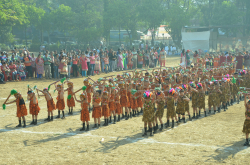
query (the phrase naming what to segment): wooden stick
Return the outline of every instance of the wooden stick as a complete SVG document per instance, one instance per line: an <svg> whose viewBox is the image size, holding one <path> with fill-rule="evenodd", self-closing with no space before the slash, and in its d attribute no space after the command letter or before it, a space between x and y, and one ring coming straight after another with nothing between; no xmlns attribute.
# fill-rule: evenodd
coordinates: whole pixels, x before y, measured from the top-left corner
<svg viewBox="0 0 250 165"><path fill-rule="evenodd" d="M6 104L6 103L10 97L11 95L10 93L9 95L5 101L4 104Z"/></svg>

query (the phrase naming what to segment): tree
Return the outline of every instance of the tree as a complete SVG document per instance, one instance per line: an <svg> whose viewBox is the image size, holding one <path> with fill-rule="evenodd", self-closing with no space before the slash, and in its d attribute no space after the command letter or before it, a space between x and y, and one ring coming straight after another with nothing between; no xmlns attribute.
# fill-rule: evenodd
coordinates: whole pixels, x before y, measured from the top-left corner
<svg viewBox="0 0 250 165"><path fill-rule="evenodd" d="M4 43L12 41L14 36L12 35L11 30L12 32L12 27L16 25L17 24L23 24L23 23L25 19L24 9L21 7L23 7L21 3L20 4L18 0L0 0L0 30L1 42Z"/></svg>
<svg viewBox="0 0 250 165"><path fill-rule="evenodd" d="M151 30L152 34L152 38L151 42L153 46L154 45L155 33L157 29L161 24L164 20L166 13L165 15L165 10L164 8L161 0L153 0L155 1L149 0L144 0L138 9L139 11L139 16L140 20L145 22L147 25L147 29Z"/></svg>

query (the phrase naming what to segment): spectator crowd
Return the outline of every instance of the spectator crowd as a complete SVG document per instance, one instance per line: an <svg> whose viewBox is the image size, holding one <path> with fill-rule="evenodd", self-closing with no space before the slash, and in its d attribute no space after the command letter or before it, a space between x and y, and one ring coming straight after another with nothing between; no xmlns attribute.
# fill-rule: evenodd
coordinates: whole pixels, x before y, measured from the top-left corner
<svg viewBox="0 0 250 165"><path fill-rule="evenodd" d="M95 74L106 73L117 71L139 68L145 67L148 68L153 68L158 65L165 66L166 56L167 54L164 48L161 49L158 47L147 50L141 49L135 50L134 48L130 50L120 49L116 51L112 50L113 49L108 50L107 48L103 49L94 49L90 50L88 47L86 51L77 50L79 51L74 51L72 50L68 52L64 49L59 52L55 51L48 52L50 51L39 52L38 54L30 53L27 49L23 49L20 53L14 48L11 53L1 52L0 58L1 62L0 64L1 68L0 73L0 83L3 84L7 81L20 81L32 78L40 79L44 77L47 79L56 79L66 77L68 78L73 77L79 77L94 76Z"/></svg>

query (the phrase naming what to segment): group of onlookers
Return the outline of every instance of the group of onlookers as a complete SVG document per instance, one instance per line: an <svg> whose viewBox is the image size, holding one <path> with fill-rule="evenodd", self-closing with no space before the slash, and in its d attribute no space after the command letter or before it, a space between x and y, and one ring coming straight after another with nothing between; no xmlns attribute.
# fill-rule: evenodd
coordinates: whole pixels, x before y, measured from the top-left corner
<svg viewBox="0 0 250 165"><path fill-rule="evenodd" d="M18 53L13 49L11 54L5 52L1 52L0 58L1 62L0 64L1 68L0 75L0 83L4 83L6 81L17 81L24 80L27 78L37 78L41 79L44 75L46 79L67 77L92 76L96 74L105 73L122 70L133 69L138 68L142 68L143 66L152 68L157 66L159 64L165 66L165 59L167 54L163 47L161 50L159 47L148 50L139 50L131 49L133 50L118 49L118 51L105 49L94 49L90 50L88 47L86 51L77 50L79 51L74 51L66 52L66 50L62 50L58 53L57 51L53 51L49 52L48 51L40 52L36 55L33 53L31 53L26 49Z"/></svg>

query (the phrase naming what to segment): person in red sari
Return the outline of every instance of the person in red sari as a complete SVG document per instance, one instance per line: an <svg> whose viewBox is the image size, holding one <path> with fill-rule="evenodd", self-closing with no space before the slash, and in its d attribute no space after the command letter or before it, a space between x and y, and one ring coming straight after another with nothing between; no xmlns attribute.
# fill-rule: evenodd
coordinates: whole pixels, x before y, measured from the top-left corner
<svg viewBox="0 0 250 165"><path fill-rule="evenodd" d="M224 53L222 53L222 55L220 57L219 66L223 66L222 62L223 63L226 62L226 58Z"/></svg>
<svg viewBox="0 0 250 165"><path fill-rule="evenodd" d="M238 54L238 56L236 56L237 66L236 64L236 69L243 69L243 61L244 57L240 51Z"/></svg>

